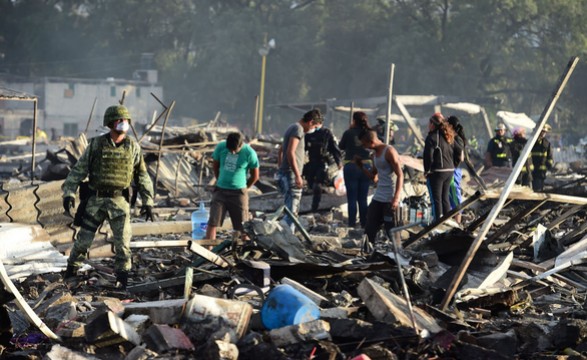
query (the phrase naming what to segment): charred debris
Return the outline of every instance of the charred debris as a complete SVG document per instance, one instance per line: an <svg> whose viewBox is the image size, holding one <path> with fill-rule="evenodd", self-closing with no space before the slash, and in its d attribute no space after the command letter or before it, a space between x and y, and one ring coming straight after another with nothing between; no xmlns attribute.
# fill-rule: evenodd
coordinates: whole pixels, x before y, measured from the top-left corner
<svg viewBox="0 0 587 360"><path fill-rule="evenodd" d="M401 155L407 177L403 191L405 200L400 226L387 233L381 232L374 249L365 249L362 230L346 227L346 197L330 193L324 195L318 212L309 213L309 202L304 198L294 233L279 222L284 209L274 181L278 140L260 137L249 142L259 155L262 180L250 196L252 219L244 225L250 241L242 242L227 223L217 240L191 240L190 212L209 198L213 178L208 158L214 147L231 129L215 122L192 128L165 127L172 104L159 116L166 115L163 127L150 126L146 133L159 131L159 138L136 137L145 153L156 190L156 223L144 223L137 217L132 225L133 266L126 292L114 287L111 236L107 223L99 229L86 265L74 279L64 281L62 276L76 230L70 217L63 214L60 188L69 168L87 146L85 135L60 142L56 148L37 155L34 144L28 174L25 157L15 153L5 156L1 172L14 164L0 190L0 357L8 359L483 359L581 359L587 357L587 313L584 306L587 294L587 190L585 161L560 167L548 179L545 192L539 193L513 184L522 165L509 169L492 168L481 172L483 188L465 172L464 203L434 223L426 218L427 193L420 160ZM574 58L567 69L535 129L541 130L578 59ZM461 223L455 223L453 216L461 212ZM522 163L530 150L525 148L520 158Z"/></svg>
<svg viewBox="0 0 587 360"><path fill-rule="evenodd" d="M148 224L137 218L133 224L133 267L126 293L115 288L108 225L98 231L87 265L75 280L64 282L62 275L76 229L61 208L60 186L71 164L88 144L84 136L55 144L58 150L47 149L35 170L40 181L28 182L27 164L14 167L2 186L0 235L3 285L0 289L0 355L8 359L259 359L408 359L451 358L520 359L583 358L587 351L587 315L585 304L587 285L587 184L583 162L561 167L548 179L546 192L540 193L514 185L478 250L471 256L469 249L503 192L509 171L493 168L481 173L488 189L482 189L467 175L464 191L466 200L458 210L437 222L427 223L421 214L428 200L418 159L407 158L404 223L389 235L382 232L373 252L364 252L362 230L346 227L345 197L325 193L318 213L310 213L304 198L295 234L279 222L283 209L272 176L275 171L278 141L268 138L251 140L261 162L262 180L249 201L253 217L245 226L251 241L244 244L227 223L217 240L191 241L189 214L202 201L208 201L212 177L208 156L230 128L214 127L166 129L172 136L159 147L156 142L142 141L152 176L157 179L157 220ZM275 290L287 286L289 299L301 295L308 302L283 311L304 314L303 321L285 320L279 327L267 326L268 319L284 315L262 311L270 303L280 305ZM446 307L442 304L460 266L469 255L471 263ZM462 222L458 225L451 216L462 211Z"/></svg>

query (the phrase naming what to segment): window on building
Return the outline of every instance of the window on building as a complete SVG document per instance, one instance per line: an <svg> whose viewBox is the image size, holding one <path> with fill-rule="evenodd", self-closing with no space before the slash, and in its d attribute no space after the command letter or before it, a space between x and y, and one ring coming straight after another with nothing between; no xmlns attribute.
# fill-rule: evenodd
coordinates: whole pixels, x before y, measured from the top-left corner
<svg viewBox="0 0 587 360"><path fill-rule="evenodd" d="M27 118L20 121L19 134L21 136L32 136L33 128L33 119L31 118Z"/></svg>
<svg viewBox="0 0 587 360"><path fill-rule="evenodd" d="M73 98L75 93L75 86L73 83L69 83L68 88L64 90L64 97L67 98Z"/></svg>
<svg viewBox="0 0 587 360"><path fill-rule="evenodd" d="M76 123L64 123L63 126L63 135L66 136L72 136L74 137L78 135L78 124Z"/></svg>
<svg viewBox="0 0 587 360"><path fill-rule="evenodd" d="M111 86L110 89L110 94L112 97L116 97L116 88L115 86Z"/></svg>
<svg viewBox="0 0 587 360"><path fill-rule="evenodd" d="M141 89L138 85L136 88L136 97L139 98L141 97Z"/></svg>

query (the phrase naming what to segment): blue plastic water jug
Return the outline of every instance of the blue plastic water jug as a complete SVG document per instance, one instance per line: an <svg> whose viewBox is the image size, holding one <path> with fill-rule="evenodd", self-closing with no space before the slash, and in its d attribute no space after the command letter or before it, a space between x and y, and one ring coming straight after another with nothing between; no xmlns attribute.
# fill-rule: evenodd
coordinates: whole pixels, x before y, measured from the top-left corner
<svg viewBox="0 0 587 360"><path fill-rule="evenodd" d="M209 214L208 210L206 209L203 200L198 209L192 212L191 216L192 228L192 239L204 239L205 235L206 235L207 225Z"/></svg>
<svg viewBox="0 0 587 360"><path fill-rule="evenodd" d="M261 310L261 317L263 325L268 329L274 329L286 326L312 321L320 318L320 308L309 298L291 286L286 284L282 284L275 287L271 290L264 303Z"/></svg>

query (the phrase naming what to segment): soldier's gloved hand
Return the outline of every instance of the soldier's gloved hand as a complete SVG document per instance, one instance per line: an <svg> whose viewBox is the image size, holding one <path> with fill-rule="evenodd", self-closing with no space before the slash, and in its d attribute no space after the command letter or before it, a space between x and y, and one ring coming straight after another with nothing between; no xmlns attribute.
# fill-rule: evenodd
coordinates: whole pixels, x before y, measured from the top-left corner
<svg viewBox="0 0 587 360"><path fill-rule="evenodd" d="M142 207L142 213L146 214L145 215L145 221L149 221L153 222L153 217L152 206L146 205Z"/></svg>
<svg viewBox="0 0 587 360"><path fill-rule="evenodd" d="M68 196L63 198L63 207L66 212L70 215L71 215L71 211L75 206L75 202L74 197Z"/></svg>

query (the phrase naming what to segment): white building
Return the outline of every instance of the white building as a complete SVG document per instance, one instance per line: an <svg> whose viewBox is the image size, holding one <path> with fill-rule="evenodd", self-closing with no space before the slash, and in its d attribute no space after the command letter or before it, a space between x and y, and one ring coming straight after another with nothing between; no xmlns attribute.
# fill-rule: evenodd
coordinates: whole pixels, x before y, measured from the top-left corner
<svg viewBox="0 0 587 360"><path fill-rule="evenodd" d="M88 137L94 137L98 129L102 127L104 110L109 106L117 104L122 98L124 92L124 105L128 107L133 118L133 124L138 133L142 129L142 125L150 123L154 114L159 114L164 110L153 95L163 102L163 89L158 83L157 70L138 70L133 74L134 80L109 78L105 79L89 79L48 77L33 79L12 78L0 75L0 88L6 88L38 97L37 126L46 131L50 138L53 132L58 136L76 136L80 133L85 131L89 119ZM34 107L32 102L6 100L0 102L0 135L5 140L13 139L19 136L28 136L32 134L33 124ZM95 101L95 106L92 114L92 107Z"/></svg>

